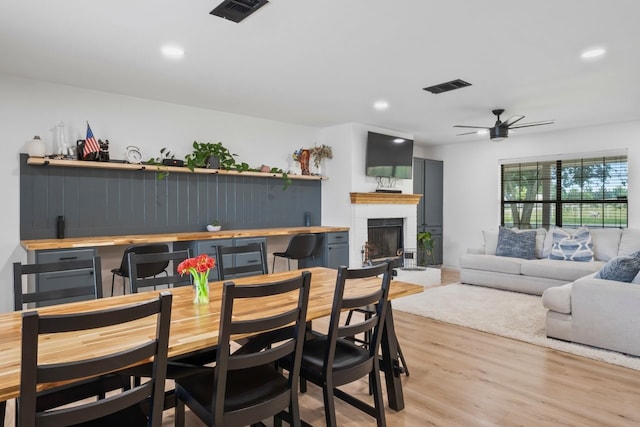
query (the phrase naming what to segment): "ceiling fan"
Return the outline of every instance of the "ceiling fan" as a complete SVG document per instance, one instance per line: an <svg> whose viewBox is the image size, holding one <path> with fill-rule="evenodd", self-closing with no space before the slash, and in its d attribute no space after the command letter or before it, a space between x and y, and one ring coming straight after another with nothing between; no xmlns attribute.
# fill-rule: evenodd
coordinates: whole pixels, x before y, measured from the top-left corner
<svg viewBox="0 0 640 427"><path fill-rule="evenodd" d="M501 141L508 138L509 130L513 129L537 126L553 124L554 120L526 123L522 123L516 126L513 126L526 116L519 115L515 115L503 122L500 120L500 116L504 113L504 109L495 109L491 111L497 118L494 127L473 126L461 125L454 125L454 127L462 128L483 129L488 130L490 135L490 139L494 141ZM460 134L458 136L478 133L478 131L473 131Z"/></svg>

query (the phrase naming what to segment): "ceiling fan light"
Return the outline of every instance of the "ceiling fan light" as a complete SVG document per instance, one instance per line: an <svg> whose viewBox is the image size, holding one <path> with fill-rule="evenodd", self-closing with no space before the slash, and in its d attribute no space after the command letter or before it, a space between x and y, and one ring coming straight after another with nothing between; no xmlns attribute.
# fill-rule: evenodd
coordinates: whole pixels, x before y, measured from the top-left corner
<svg viewBox="0 0 640 427"><path fill-rule="evenodd" d="M508 128L499 126L497 126L490 129L490 139L497 142L502 141L508 138Z"/></svg>

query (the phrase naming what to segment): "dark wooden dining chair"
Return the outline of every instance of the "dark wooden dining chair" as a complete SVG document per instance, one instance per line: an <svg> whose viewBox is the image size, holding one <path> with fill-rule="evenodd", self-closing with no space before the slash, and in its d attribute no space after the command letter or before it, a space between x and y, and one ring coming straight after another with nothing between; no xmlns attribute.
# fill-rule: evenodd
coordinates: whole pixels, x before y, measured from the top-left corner
<svg viewBox="0 0 640 427"><path fill-rule="evenodd" d="M114 284L116 275L122 277L123 291L124 295L126 292L126 278L130 279L129 262L129 253L143 254L169 252L169 246L165 243L155 243L153 244L145 244L129 246L125 250L119 267L111 270L112 274L112 278L111 295L114 296ZM169 262L155 262L139 265L137 271L138 277L154 277L163 273L168 276L167 269Z"/></svg>
<svg viewBox="0 0 640 427"><path fill-rule="evenodd" d="M159 286L174 287L187 286L191 284L191 280L190 275L169 274L157 276L148 275L147 265L163 265L168 266L169 262L173 262L175 268L177 264L190 256L189 250L171 251L148 253L140 253L132 252L128 254L129 260L129 278L131 289L131 293L138 293L143 288L150 288L155 289ZM173 271L177 270L173 267Z"/></svg>
<svg viewBox="0 0 640 427"><path fill-rule="evenodd" d="M75 260L36 264L24 264L17 262L13 264L14 304L14 311L22 310L27 303L30 307L38 307L63 303L75 300L84 300L102 298L103 294L100 256L85 260ZM45 290L34 289L29 291L30 285L23 286L23 278L31 276L35 285L41 274L48 273L73 271L75 270L90 270L93 280L91 284L79 287L73 286L55 289Z"/></svg>
<svg viewBox="0 0 640 427"><path fill-rule="evenodd" d="M323 388L326 426L336 426L335 404L334 396L375 418L379 427L386 425L378 354L382 336L392 273L392 264L388 262L360 269L349 269L344 266L339 266L334 297L327 335L312 331L304 346L300 375L301 379L311 382ZM367 376L373 395L374 404L372 405L338 388ZM375 306L375 311L370 316L359 321L352 320L348 326L344 324L344 316L340 317L343 311L365 306ZM379 285L376 290L365 295L357 291L358 285L357 280L366 278L378 280ZM369 333L372 339L367 347L363 347L353 342L352 338L357 335ZM349 291L345 297L345 288L354 288L353 294ZM285 367L290 366L291 361L285 361Z"/></svg>
<svg viewBox="0 0 640 427"><path fill-rule="evenodd" d="M18 403L17 427L58 426L78 425L89 426L145 426L160 427L162 422L162 404L168 347L172 295L166 291L151 300L127 306L89 312L42 316L36 311L24 312L22 316L22 346L20 396ZM127 324L135 325L138 320L156 316L154 336L143 341L125 343L115 352L78 360L78 354L70 352L65 360L45 365L39 361L39 350L44 341L39 337L52 334L76 332ZM63 408L42 407L39 401L38 385L49 383L63 383L71 381L80 381L84 378L105 375L153 357L153 374L150 380L125 391L92 402L78 402L74 405Z"/></svg>
<svg viewBox="0 0 640 427"><path fill-rule="evenodd" d="M227 427L253 425L275 416L278 420L283 419L295 426L299 426L298 385L301 353L305 334L305 324L312 273L303 272L294 278L277 282L237 286L232 282L225 282L223 291L216 364L207 373L184 377L176 380L176 426L184 427L185 405L208 426L223 426ZM261 336L232 354L229 345L234 337ZM275 363L285 357L290 357L292 362L288 376ZM282 303L282 295L289 295L290 304Z"/></svg>
<svg viewBox="0 0 640 427"><path fill-rule="evenodd" d="M273 259L272 272L275 272L275 267L276 257L282 257L287 259L288 266L288 270L291 270L291 265L290 261L293 259L298 260L312 257L316 246L316 234L306 233L304 234L299 234L292 236L286 249L284 252L273 252Z"/></svg>
<svg viewBox="0 0 640 427"><path fill-rule="evenodd" d="M23 264L19 262L13 264L14 276L14 310L19 311L32 306L38 307L59 304L71 301L95 299L103 297L100 256L85 260L75 260L36 264ZM128 387L128 383L114 375L106 375L98 378L71 384L63 389L46 390L38 394L38 399L41 405L52 407L66 404L90 397L104 398L107 392ZM85 286L61 288L43 291L26 291L23 285L23 279L31 277L34 283L38 283L39 274L80 271L91 271L92 283Z"/></svg>
<svg viewBox="0 0 640 427"><path fill-rule="evenodd" d="M266 258L266 246L264 242L258 242L240 246L216 246L216 262L220 281L236 277L240 277L256 275L267 274L268 270ZM225 255L242 255L244 254L256 254L257 258L245 264L236 266L232 265L225 265L224 258Z"/></svg>

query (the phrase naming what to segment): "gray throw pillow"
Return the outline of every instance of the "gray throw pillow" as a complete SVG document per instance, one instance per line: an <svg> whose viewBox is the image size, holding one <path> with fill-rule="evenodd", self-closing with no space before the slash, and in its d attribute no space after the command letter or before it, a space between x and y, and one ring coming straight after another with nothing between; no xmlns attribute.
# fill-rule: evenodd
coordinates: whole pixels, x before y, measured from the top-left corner
<svg viewBox="0 0 640 427"><path fill-rule="evenodd" d="M640 271L640 252L636 252L629 256L620 256L610 259L605 265L594 277L598 278L623 282L632 282L636 276Z"/></svg>
<svg viewBox="0 0 640 427"><path fill-rule="evenodd" d="M536 259L535 253L536 237L537 233L536 230L521 231L514 231L504 227L499 227L498 242L495 255L500 256L512 257L526 259Z"/></svg>

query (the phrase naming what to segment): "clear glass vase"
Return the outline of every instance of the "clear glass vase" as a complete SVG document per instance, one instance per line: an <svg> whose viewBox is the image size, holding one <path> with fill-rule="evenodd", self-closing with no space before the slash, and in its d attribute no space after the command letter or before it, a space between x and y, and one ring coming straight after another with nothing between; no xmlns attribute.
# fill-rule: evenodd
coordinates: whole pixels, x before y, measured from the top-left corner
<svg viewBox="0 0 640 427"><path fill-rule="evenodd" d="M208 274L208 270L205 274L201 273L193 276L194 282L194 304L209 304L209 293Z"/></svg>

